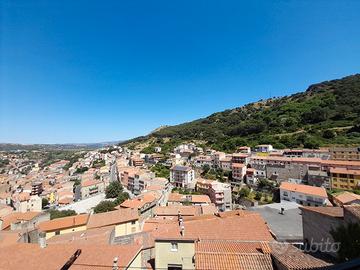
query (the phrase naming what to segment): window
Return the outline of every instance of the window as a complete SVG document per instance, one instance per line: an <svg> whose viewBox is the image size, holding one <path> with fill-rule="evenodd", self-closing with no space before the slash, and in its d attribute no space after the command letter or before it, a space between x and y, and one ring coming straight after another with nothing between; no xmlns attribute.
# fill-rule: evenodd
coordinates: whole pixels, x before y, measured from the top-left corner
<svg viewBox="0 0 360 270"><path fill-rule="evenodd" d="M56 235L60 235L60 231L56 231L55 234Z"/></svg>
<svg viewBox="0 0 360 270"><path fill-rule="evenodd" d="M172 242L171 245L171 251L177 251L178 249L178 243L174 242Z"/></svg>
<svg viewBox="0 0 360 270"><path fill-rule="evenodd" d="M134 225L136 224L136 221L132 221L131 224Z"/></svg>
<svg viewBox="0 0 360 270"><path fill-rule="evenodd" d="M182 270L182 265L168 265L168 270Z"/></svg>

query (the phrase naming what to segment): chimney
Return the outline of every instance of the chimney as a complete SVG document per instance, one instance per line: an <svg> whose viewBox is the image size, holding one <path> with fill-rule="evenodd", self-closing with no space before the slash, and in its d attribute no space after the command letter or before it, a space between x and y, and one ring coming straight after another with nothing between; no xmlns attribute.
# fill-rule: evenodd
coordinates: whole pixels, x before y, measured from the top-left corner
<svg viewBox="0 0 360 270"><path fill-rule="evenodd" d="M118 270L119 269L118 264L118 257L114 257L112 270Z"/></svg>
<svg viewBox="0 0 360 270"><path fill-rule="evenodd" d="M181 227L181 235L184 236L185 236L185 228L183 224Z"/></svg>
<svg viewBox="0 0 360 270"><path fill-rule="evenodd" d="M40 248L46 248L47 245L46 240L46 234L44 232L40 232L39 235L39 242Z"/></svg>

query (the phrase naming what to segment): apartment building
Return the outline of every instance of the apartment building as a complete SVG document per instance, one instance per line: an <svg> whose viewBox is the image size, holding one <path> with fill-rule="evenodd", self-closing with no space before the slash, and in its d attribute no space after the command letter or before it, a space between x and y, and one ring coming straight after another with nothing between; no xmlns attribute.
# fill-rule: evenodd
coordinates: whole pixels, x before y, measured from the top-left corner
<svg viewBox="0 0 360 270"><path fill-rule="evenodd" d="M208 195L212 203L216 206L219 211L224 211L231 210L232 208L232 200L231 185L226 183L223 183L216 181L204 179L198 179L197 182L196 186L196 190L200 192Z"/></svg>
<svg viewBox="0 0 360 270"><path fill-rule="evenodd" d="M81 195L82 199L90 197L100 193L104 192L105 188L105 183L101 181L93 180L86 180L81 183Z"/></svg>
<svg viewBox="0 0 360 270"><path fill-rule="evenodd" d="M43 191L43 186L41 181L36 181L31 184L31 195L38 195L40 196Z"/></svg>
<svg viewBox="0 0 360 270"><path fill-rule="evenodd" d="M232 178L234 183L242 182L243 181L246 174L246 165L241 163L233 163L232 166Z"/></svg>
<svg viewBox="0 0 360 270"><path fill-rule="evenodd" d="M231 171L232 169L232 157L225 157L221 159L220 158L219 165L220 163L220 168L224 171Z"/></svg>
<svg viewBox="0 0 360 270"><path fill-rule="evenodd" d="M262 144L264 145L257 145L255 146L255 150L256 152L267 153L272 152L274 150L272 145Z"/></svg>
<svg viewBox="0 0 360 270"><path fill-rule="evenodd" d="M331 187L335 189L349 190L360 189L360 170L349 170L345 168L330 168L330 175Z"/></svg>
<svg viewBox="0 0 360 270"><path fill-rule="evenodd" d="M21 213L28 212L41 212L42 208L42 200L39 196L35 195L30 195L30 193L26 193L25 192L18 194L14 194L12 197L12 202L13 206L17 212L23 212Z"/></svg>
<svg viewBox="0 0 360 270"><path fill-rule="evenodd" d="M199 155L194 160L194 166L200 168L206 165L210 167L211 169L214 165L214 161L212 157L211 156Z"/></svg>
<svg viewBox="0 0 360 270"><path fill-rule="evenodd" d="M144 159L143 159L139 157L132 157L130 160L130 164L135 167L142 167L144 164Z"/></svg>
<svg viewBox="0 0 360 270"><path fill-rule="evenodd" d="M341 147L331 148L330 151L331 159L337 160L354 161L360 161L360 146L358 147Z"/></svg>
<svg viewBox="0 0 360 270"><path fill-rule="evenodd" d="M177 166L173 166L170 170L170 180L174 185L176 187L189 189L193 189L195 184L195 174L194 170L190 167L186 166L182 166L176 165Z"/></svg>
<svg viewBox="0 0 360 270"><path fill-rule="evenodd" d="M211 185L210 189L208 194L212 203L214 203L218 210L220 211L224 211L231 210L232 208L232 198L231 185L226 183L222 183L217 181L214 181Z"/></svg>
<svg viewBox="0 0 360 270"><path fill-rule="evenodd" d="M250 157L248 154L238 153L233 153L232 156L232 161L233 165L235 163L239 163L247 165L249 163Z"/></svg>
<svg viewBox="0 0 360 270"><path fill-rule="evenodd" d="M220 168L220 160L224 159L226 156L227 155L223 152L215 152L213 155L213 157L214 167L219 168Z"/></svg>
<svg viewBox="0 0 360 270"><path fill-rule="evenodd" d="M280 186L280 197L281 201L288 201L295 202L302 205L307 206L324 206L328 203L326 190L324 188L305 185L301 184L297 184L286 182L282 182Z"/></svg>

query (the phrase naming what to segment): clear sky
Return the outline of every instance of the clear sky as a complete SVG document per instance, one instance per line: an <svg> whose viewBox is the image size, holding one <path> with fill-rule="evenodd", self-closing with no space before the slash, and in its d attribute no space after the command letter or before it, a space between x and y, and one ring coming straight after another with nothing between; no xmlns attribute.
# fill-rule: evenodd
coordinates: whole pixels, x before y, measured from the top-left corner
<svg viewBox="0 0 360 270"><path fill-rule="evenodd" d="M33 1L0 0L0 142L37 143L98 142L125 139L145 134L162 125L172 125L196 119L224 109L235 107L270 96L285 95L304 90L310 84L360 72L360 0L326 0L225 1L211 0L163 0L99 1L65 0Z"/></svg>

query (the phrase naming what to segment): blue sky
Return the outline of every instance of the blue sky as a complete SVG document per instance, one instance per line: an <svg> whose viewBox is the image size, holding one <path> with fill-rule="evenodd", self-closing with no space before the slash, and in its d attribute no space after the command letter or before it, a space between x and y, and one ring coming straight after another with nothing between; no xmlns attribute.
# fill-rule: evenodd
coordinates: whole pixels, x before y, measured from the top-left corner
<svg viewBox="0 0 360 270"><path fill-rule="evenodd" d="M124 1L30 1L2 0L0 6L0 142L35 143L99 142L125 139L146 134L161 125L172 125L196 119L224 109L235 107L270 96L281 96L304 90L310 84L360 72L360 1L295 0L261 1L195 1L191 0L157 1L138 0Z"/></svg>

